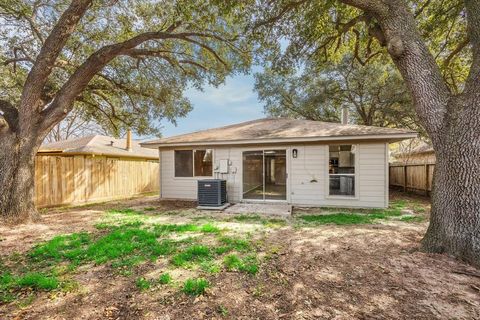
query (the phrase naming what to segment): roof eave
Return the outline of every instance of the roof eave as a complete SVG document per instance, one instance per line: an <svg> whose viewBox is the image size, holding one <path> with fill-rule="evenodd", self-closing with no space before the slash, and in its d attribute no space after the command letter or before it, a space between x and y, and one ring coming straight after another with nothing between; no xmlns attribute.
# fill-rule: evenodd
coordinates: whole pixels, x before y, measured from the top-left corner
<svg viewBox="0 0 480 320"><path fill-rule="evenodd" d="M291 143L313 142L317 142L355 140L379 140L391 142L395 142L407 139L415 138L419 135L415 132L410 133L388 134L366 135L336 136L317 137L289 138L267 139L253 139L231 140L202 141L162 143L156 142L139 143L142 147L154 149L164 147L173 147L196 146L225 145L242 145L255 143L256 144L268 144Z"/></svg>
<svg viewBox="0 0 480 320"><path fill-rule="evenodd" d="M72 152L66 151L59 151L61 152L42 150L37 152L42 154L49 155L59 155L59 154L67 156L81 155L88 156L105 156L115 158L134 158L141 159L154 160L158 160L159 158L158 156L148 155L128 154L130 155L122 154L109 153L101 152L103 153L95 152L88 152L76 151Z"/></svg>

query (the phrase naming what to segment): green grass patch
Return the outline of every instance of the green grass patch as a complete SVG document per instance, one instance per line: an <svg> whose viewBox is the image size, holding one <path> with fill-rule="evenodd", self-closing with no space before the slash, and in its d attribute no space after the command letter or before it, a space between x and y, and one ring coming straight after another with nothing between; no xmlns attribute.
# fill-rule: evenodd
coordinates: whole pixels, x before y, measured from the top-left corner
<svg viewBox="0 0 480 320"><path fill-rule="evenodd" d="M253 222L262 223L264 219L259 215L257 214L240 214L242 215L237 215L232 218L235 220L241 222Z"/></svg>
<svg viewBox="0 0 480 320"><path fill-rule="evenodd" d="M423 206L419 205L415 205L413 208L414 212L419 213L424 213L426 212L426 208Z"/></svg>
<svg viewBox="0 0 480 320"><path fill-rule="evenodd" d="M398 208L388 208L386 209L376 209L370 210L367 214L371 215L374 217L376 216L380 218L384 219L388 217L392 217L401 216L402 214L402 209Z"/></svg>
<svg viewBox="0 0 480 320"><path fill-rule="evenodd" d="M216 250L220 255L219 251L224 251L223 253L233 250L242 251L247 251L251 249L251 245L249 240L234 237L226 236L222 236L218 239L221 244L223 245Z"/></svg>
<svg viewBox="0 0 480 320"><path fill-rule="evenodd" d="M395 201L391 201L390 204L389 208L396 209L405 209L405 208L407 205L407 201L405 200L393 200Z"/></svg>
<svg viewBox="0 0 480 320"><path fill-rule="evenodd" d="M210 249L206 246L200 245L194 245L185 249L184 251L173 256L171 260L171 263L176 266L186 266L192 262L197 261L204 261L211 257L211 253Z"/></svg>
<svg viewBox="0 0 480 320"><path fill-rule="evenodd" d="M27 297L19 300L17 302L18 307L22 309L27 307L32 304L35 298L35 295L33 294L29 294Z"/></svg>
<svg viewBox="0 0 480 320"><path fill-rule="evenodd" d="M394 217L400 217L400 220L403 220L404 209L410 206L406 200L397 200L391 202L389 207L385 209L349 209L327 208L321 208L322 212L329 212L329 214L315 214L301 215L297 217L297 221L300 221L304 223L316 224L320 225L325 224L348 225L357 224L367 224L374 223L379 220L388 220ZM409 218L405 219L409 221Z"/></svg>
<svg viewBox="0 0 480 320"><path fill-rule="evenodd" d="M199 266L202 271L212 274L216 274L220 272L221 271L221 267L216 261L212 260L206 260L201 262L200 262Z"/></svg>
<svg viewBox="0 0 480 320"><path fill-rule="evenodd" d="M29 272L21 276L15 276L8 272L0 274L0 302L8 303L16 299L16 296L12 293L16 290L23 288L29 288L33 290L41 290L48 291L53 290L58 288L60 284L59 280L55 276L51 275L37 272Z"/></svg>
<svg viewBox="0 0 480 320"><path fill-rule="evenodd" d="M229 313L227 308L225 306L221 305L219 305L217 311L218 309L218 313L223 317L227 317Z"/></svg>
<svg viewBox="0 0 480 320"><path fill-rule="evenodd" d="M85 256L87 260L93 260L95 263L100 264L135 253L152 259L162 255L168 255L172 250L172 241L157 241L157 235L153 232L147 230L136 228L119 228L102 237L85 249Z"/></svg>
<svg viewBox="0 0 480 320"><path fill-rule="evenodd" d="M5 288L9 286L10 285L15 282L15 278L9 273L8 272L0 274L0 288Z"/></svg>
<svg viewBox="0 0 480 320"><path fill-rule="evenodd" d="M212 224L208 223L209 224L205 224L200 227L200 231L204 233L219 233L221 230L217 227Z"/></svg>
<svg viewBox="0 0 480 320"><path fill-rule="evenodd" d="M84 250L85 246L91 244L91 239L88 233L76 233L74 234L57 236L46 242L35 246L32 251L29 252L29 257L35 261L57 261L66 260L75 261L83 258Z"/></svg>
<svg viewBox="0 0 480 320"><path fill-rule="evenodd" d="M48 276L44 274L36 272L31 272L33 273L28 273L21 277L17 279L16 283L20 287L27 287L35 289L50 290L56 289L59 285L59 281L53 276Z"/></svg>
<svg viewBox="0 0 480 320"><path fill-rule="evenodd" d="M85 233L74 234L55 237L49 241L38 245L28 254L29 258L35 263L51 265L63 261L68 261L75 265L93 261L97 264L102 264L108 262L112 262L113 268L130 267L134 266L147 259L155 259L160 256L167 255L173 252L176 248L176 242L167 239L159 241L155 232L137 227L129 226L122 226L114 228L104 235L95 239Z"/></svg>
<svg viewBox="0 0 480 320"><path fill-rule="evenodd" d="M149 260L155 261L158 257L165 256L173 266L187 268L192 267L204 274L216 274L225 269L222 263L223 255L232 252L244 255L254 247L250 239L224 235L226 229L220 228L213 222L178 224L155 224L148 221L143 212L152 211L145 208L140 211L132 209L122 209L108 210L106 218L95 226L99 231L92 233L83 232L56 236L47 241L37 244L25 254L12 255L8 257L9 269L0 260L0 302L18 301L37 291L55 290L69 292L78 289L78 284L69 276L73 270L83 270L80 266L95 264L108 264L115 274L130 276L136 274L134 268ZM138 274L131 279L140 290L146 290L155 285L171 283L172 279L169 273L163 273L156 279L136 278L142 274ZM255 274L258 270L258 263L255 256L241 257L237 264L227 267L233 270ZM207 280L200 278L186 280L181 290L188 294L197 295L202 294L209 285ZM215 240L216 246L204 245L200 243ZM280 221L262 220L271 223L281 223Z"/></svg>
<svg viewBox="0 0 480 320"><path fill-rule="evenodd" d="M218 233L222 230L212 224L208 223L200 226L193 224L174 224L154 225L154 231L158 236L163 235L170 233L198 232L209 233Z"/></svg>
<svg viewBox="0 0 480 320"><path fill-rule="evenodd" d="M196 296L203 294L204 294L205 290L210 286L209 282L205 279L204 278L200 278L194 279L195 278L190 278L185 281L182 290L182 292L189 295Z"/></svg>
<svg viewBox="0 0 480 320"><path fill-rule="evenodd" d="M15 277L8 272L3 272L5 273L0 274L0 302L7 303L12 301L15 300L15 296L11 293L11 289L16 286L15 285L16 281Z"/></svg>
<svg viewBox="0 0 480 320"><path fill-rule="evenodd" d="M135 210L130 208L127 208L123 209L113 209L106 211L109 214L118 214L130 216L140 215L144 215L144 213L143 211Z"/></svg>
<svg viewBox="0 0 480 320"><path fill-rule="evenodd" d="M240 222L248 223L252 223L263 224L263 225L273 227L286 225L287 223L288 222L284 219L276 218L270 218L257 214L240 214L242 215L237 215L233 217L233 220Z"/></svg>
<svg viewBox="0 0 480 320"><path fill-rule="evenodd" d="M241 266L241 261L240 257L234 254L230 254L224 258L224 264L228 271L232 270L237 269L240 264Z"/></svg>
<svg viewBox="0 0 480 320"><path fill-rule="evenodd" d="M151 282L146 279L142 277L136 280L136 285L139 290L143 291L148 290L151 286Z"/></svg>
<svg viewBox="0 0 480 320"><path fill-rule="evenodd" d="M267 227L281 227L287 225L287 221L285 219L279 218L268 218L270 219L265 219L262 223Z"/></svg>
<svg viewBox="0 0 480 320"><path fill-rule="evenodd" d="M99 230L112 230L117 228L132 227L137 228L144 225L145 223L137 218L133 218L127 217L128 218L112 219L107 219L107 221L101 222L94 225L95 228Z"/></svg>
<svg viewBox="0 0 480 320"><path fill-rule="evenodd" d="M158 235L156 236L164 235L170 233L196 232L199 228L197 225L193 224L164 224L162 225L155 225L153 230Z"/></svg>
<svg viewBox="0 0 480 320"><path fill-rule="evenodd" d="M119 268L128 269L132 268L145 261L145 258L142 256L135 255L133 256L129 256L112 262L111 265L114 268Z"/></svg>
<svg viewBox="0 0 480 320"><path fill-rule="evenodd" d="M164 273L162 274L161 274L158 280L159 283L163 285L169 284L172 280L172 279L169 273Z"/></svg>
<svg viewBox="0 0 480 320"><path fill-rule="evenodd" d="M404 222L422 222L426 219L422 216L405 216L400 218L400 220Z"/></svg>
<svg viewBox="0 0 480 320"><path fill-rule="evenodd" d="M371 223L377 219L382 219L386 216L379 214L361 214L339 213L333 213L335 214L315 215L302 215L298 217L302 221L313 224L331 224L342 225L365 224Z"/></svg>
<svg viewBox="0 0 480 320"><path fill-rule="evenodd" d="M224 258L224 264L227 270L232 271L239 271L248 273L254 275L258 272L259 268L257 259L254 255L250 255L244 258L240 258L240 257L234 254L230 254Z"/></svg>

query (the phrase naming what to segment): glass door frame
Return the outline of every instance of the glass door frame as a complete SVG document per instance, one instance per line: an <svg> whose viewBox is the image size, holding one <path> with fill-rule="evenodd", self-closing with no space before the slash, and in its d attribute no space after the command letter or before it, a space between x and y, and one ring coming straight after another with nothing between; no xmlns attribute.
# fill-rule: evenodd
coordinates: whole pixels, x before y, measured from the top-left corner
<svg viewBox="0 0 480 320"><path fill-rule="evenodd" d="M267 202L276 203L289 203L290 199L289 189L289 169L290 165L289 148L285 147L274 147L270 148L249 148L241 150L241 169L242 174L241 189L241 202L252 202L263 203ZM285 150L285 174L286 178L285 193L285 199L281 200L277 199L265 199L265 151L275 151L278 150ZM244 172L244 152L248 152L255 151L262 152L262 169L263 191L263 199L245 199L243 190L244 184L243 178Z"/></svg>

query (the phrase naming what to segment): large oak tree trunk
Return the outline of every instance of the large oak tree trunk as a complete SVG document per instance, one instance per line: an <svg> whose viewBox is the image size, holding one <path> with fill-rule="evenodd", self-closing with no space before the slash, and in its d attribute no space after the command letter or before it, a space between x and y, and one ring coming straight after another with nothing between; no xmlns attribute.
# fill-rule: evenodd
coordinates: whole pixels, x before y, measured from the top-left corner
<svg viewBox="0 0 480 320"><path fill-rule="evenodd" d="M468 98L462 95L452 101L446 116L444 131L435 146L436 156L432 202L431 219L429 227L422 243L424 250L431 252L446 253L476 265L480 265L480 114L480 106L474 97Z"/></svg>
<svg viewBox="0 0 480 320"><path fill-rule="evenodd" d="M0 219L7 223L14 224L27 221L34 221L39 219L39 215L34 204L34 161L39 143L37 137L20 137L12 133L0 135L0 185L2 188L0 195Z"/></svg>

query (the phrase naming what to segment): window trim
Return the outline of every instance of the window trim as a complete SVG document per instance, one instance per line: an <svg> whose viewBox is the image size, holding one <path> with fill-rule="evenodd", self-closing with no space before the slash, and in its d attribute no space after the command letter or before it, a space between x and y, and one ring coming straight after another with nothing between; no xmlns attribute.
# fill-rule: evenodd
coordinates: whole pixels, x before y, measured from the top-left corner
<svg viewBox="0 0 480 320"><path fill-rule="evenodd" d="M194 180L208 178L213 178L214 176L215 163L214 160L214 154L215 152L213 148L191 148L193 149L187 148L177 148L173 149L173 179L184 180ZM208 176L195 176L195 160L194 151L199 150L210 150L208 149L212 150L212 174ZM176 157L175 152L178 151L191 151L192 155L192 176L182 177L178 177L176 176L175 165L175 161Z"/></svg>
<svg viewBox="0 0 480 320"><path fill-rule="evenodd" d="M325 169L326 174L325 185L325 199L332 199L353 200L359 200L359 191L358 187L359 183L359 153L360 147L359 149L359 144L348 143L348 144L339 142L341 143L326 144L325 149L326 154ZM329 147L334 145L348 145L355 146L356 150L354 163L355 167L355 173L335 174L329 174L330 151ZM355 177L354 188L356 194L352 196L344 195L330 195L330 175L336 176L340 176L344 175L353 176Z"/></svg>

